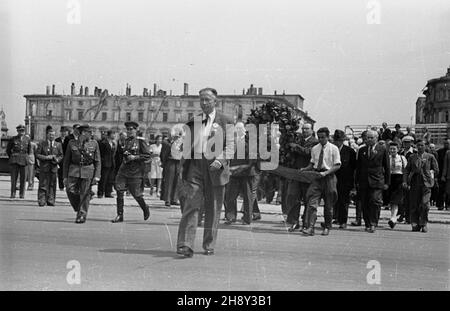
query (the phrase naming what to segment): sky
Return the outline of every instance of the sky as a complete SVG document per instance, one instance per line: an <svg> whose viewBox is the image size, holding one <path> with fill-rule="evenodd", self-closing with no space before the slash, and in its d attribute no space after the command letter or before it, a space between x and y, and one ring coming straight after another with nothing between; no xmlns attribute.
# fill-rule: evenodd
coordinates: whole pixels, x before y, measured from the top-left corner
<svg viewBox="0 0 450 311"><path fill-rule="evenodd" d="M25 94L44 94L46 85L56 84L56 93L70 93L70 86L73 81L78 91L80 85L89 86L92 94L95 85L114 94L125 93L126 83L131 84L133 94L141 94L144 87L153 90L153 83L175 94L182 94L184 82L189 83L189 94L197 94L198 90L207 86L216 88L220 94L239 94L251 85L263 88L265 94L281 93L300 94L305 98L304 108L317 122L316 126L327 126L331 129L342 128L348 124L372 124L379 125L383 122L409 124L414 121L415 103L428 79L444 76L450 64L450 0L419 1L415 0L384 1L380 0L318 0L310 1L288 0L153 0L1 0L0 5L0 97L10 130L25 120Z"/></svg>

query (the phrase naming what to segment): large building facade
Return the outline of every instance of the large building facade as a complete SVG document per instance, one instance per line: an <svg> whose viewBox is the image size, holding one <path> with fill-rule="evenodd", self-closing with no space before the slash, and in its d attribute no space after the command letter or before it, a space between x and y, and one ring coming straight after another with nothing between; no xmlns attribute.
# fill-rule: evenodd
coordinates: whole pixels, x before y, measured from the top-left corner
<svg viewBox="0 0 450 311"><path fill-rule="evenodd" d="M195 95L188 95L188 86L185 82L183 95L167 95L167 91L159 90L154 86L153 96L146 87L141 95L131 95L131 87L127 85L126 95L109 95L107 90L101 90L96 87L93 95L89 95L89 88L80 86L79 92L75 92L75 86L72 82L70 95L56 95L54 84L51 91L49 86L44 94L23 95L26 99L26 110L25 125L33 140L45 139L45 128L50 125L58 132L61 126L71 126L77 123L89 123L94 129L95 133L98 137L102 131L111 130L118 132L124 130L124 122L132 120L140 124L140 129L146 138L152 139L157 135L167 136L174 124L186 122L195 115L201 112L199 97ZM298 94L293 95L283 94L264 95L261 88L256 88L252 85L241 95L225 95L219 94L219 101L217 109L231 116L237 117L241 110L243 122L245 121L251 110L271 100L287 105L293 108L297 116L306 122L316 123L303 109L304 98Z"/></svg>
<svg viewBox="0 0 450 311"><path fill-rule="evenodd" d="M431 134L431 139L433 143L441 144L445 138L450 137L450 67L449 67L445 76L429 80L428 81L423 91L424 97L419 97L416 102L416 133L422 134L427 129Z"/></svg>

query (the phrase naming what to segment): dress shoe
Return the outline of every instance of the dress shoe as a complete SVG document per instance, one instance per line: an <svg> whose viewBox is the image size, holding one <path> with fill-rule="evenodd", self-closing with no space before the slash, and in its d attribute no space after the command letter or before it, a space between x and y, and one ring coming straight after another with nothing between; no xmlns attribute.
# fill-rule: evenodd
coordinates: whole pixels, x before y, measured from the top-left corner
<svg viewBox="0 0 450 311"><path fill-rule="evenodd" d="M328 228L324 228L322 234L320 235L325 236L329 235L329 229Z"/></svg>
<svg viewBox="0 0 450 311"><path fill-rule="evenodd" d="M10 197L12 199L16 198L16 195L15 194L11 194Z"/></svg>
<svg viewBox="0 0 450 311"><path fill-rule="evenodd" d="M110 222L115 223L123 222L123 215L117 215L115 219Z"/></svg>
<svg viewBox="0 0 450 311"><path fill-rule="evenodd" d="M305 229L302 231L303 235L309 236L313 236L314 234L314 228L309 228Z"/></svg>
<svg viewBox="0 0 450 311"><path fill-rule="evenodd" d="M340 224L339 229L346 229L347 228L347 224L345 222L344 224Z"/></svg>
<svg viewBox="0 0 450 311"><path fill-rule="evenodd" d="M351 226L361 226L361 221L352 221L351 224Z"/></svg>
<svg viewBox="0 0 450 311"><path fill-rule="evenodd" d="M389 220L388 223L391 229L393 229L394 228L396 224L391 220Z"/></svg>
<svg viewBox="0 0 450 311"><path fill-rule="evenodd" d="M243 225L247 226L251 224L251 223L246 221L242 219L241 220L241 225Z"/></svg>
<svg viewBox="0 0 450 311"><path fill-rule="evenodd" d="M322 229L325 229L326 227L325 223L323 222L321 222L320 225Z"/></svg>
<svg viewBox="0 0 450 311"><path fill-rule="evenodd" d="M105 198L113 198L115 197L111 194L107 194L109 195L105 195Z"/></svg>
<svg viewBox="0 0 450 311"><path fill-rule="evenodd" d="M421 227L417 225L413 226L412 227L412 231L415 232L419 232L421 229Z"/></svg>
<svg viewBox="0 0 450 311"><path fill-rule="evenodd" d="M20 195L20 197L19 195L20 199L24 199L24 195Z"/></svg>
<svg viewBox="0 0 450 311"><path fill-rule="evenodd" d="M46 205L43 203L38 203L39 208L40 207L44 207Z"/></svg>
<svg viewBox="0 0 450 311"><path fill-rule="evenodd" d="M370 229L370 227L365 227L364 231L365 230L367 233Z"/></svg>
<svg viewBox="0 0 450 311"><path fill-rule="evenodd" d="M178 206L181 204L177 201L172 201L171 200L170 205Z"/></svg>
<svg viewBox="0 0 450 311"><path fill-rule="evenodd" d="M171 203L169 202L165 202L165 206L167 207L171 207Z"/></svg>
<svg viewBox="0 0 450 311"><path fill-rule="evenodd" d="M424 226L422 226L421 230L423 233L427 233L428 231L428 229L426 225Z"/></svg>
<svg viewBox="0 0 450 311"><path fill-rule="evenodd" d="M103 195L98 194L97 197L98 198L103 198Z"/></svg>
<svg viewBox="0 0 450 311"><path fill-rule="evenodd" d="M437 210L441 210L440 211L444 209L443 207L438 207Z"/></svg>
<svg viewBox="0 0 450 311"><path fill-rule="evenodd" d="M186 258L192 258L194 253L192 249L186 246L182 246L184 247L179 247L177 250L177 254L178 254Z"/></svg>
<svg viewBox="0 0 450 311"><path fill-rule="evenodd" d="M404 221L404 217L402 216L400 216L397 220L397 222L402 223Z"/></svg>
<svg viewBox="0 0 450 311"><path fill-rule="evenodd" d="M300 229L300 225L297 223L292 224L288 229L288 232L293 232L298 229Z"/></svg>
<svg viewBox="0 0 450 311"><path fill-rule="evenodd" d="M150 206L146 205L143 211L144 219L145 220L147 220L150 216L150 212L149 207Z"/></svg>
<svg viewBox="0 0 450 311"><path fill-rule="evenodd" d="M52 203L47 202L47 205L50 206L56 206L54 205L56 204Z"/></svg>
<svg viewBox="0 0 450 311"><path fill-rule="evenodd" d="M214 255L214 250L212 249L207 249L204 251L204 255L205 255L209 256Z"/></svg>
<svg viewBox="0 0 450 311"><path fill-rule="evenodd" d="M336 219L332 221L332 224L339 224L337 220Z"/></svg>
<svg viewBox="0 0 450 311"><path fill-rule="evenodd" d="M261 220L261 215L253 215L252 220L254 221Z"/></svg>
<svg viewBox="0 0 450 311"><path fill-rule="evenodd" d="M84 216L80 216L79 221L79 223L85 223L86 221L86 217Z"/></svg>
<svg viewBox="0 0 450 311"><path fill-rule="evenodd" d="M230 225L236 221L234 218L234 220L226 219L224 223L226 225Z"/></svg>
<svg viewBox="0 0 450 311"><path fill-rule="evenodd" d="M367 231L367 232L372 233L376 232L375 231L375 226L370 226Z"/></svg>

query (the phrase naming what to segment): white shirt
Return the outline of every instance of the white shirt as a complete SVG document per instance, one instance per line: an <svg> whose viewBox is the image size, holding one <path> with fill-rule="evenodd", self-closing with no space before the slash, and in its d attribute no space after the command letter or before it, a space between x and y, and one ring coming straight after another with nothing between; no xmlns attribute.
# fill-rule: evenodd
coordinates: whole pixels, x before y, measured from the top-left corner
<svg viewBox="0 0 450 311"><path fill-rule="evenodd" d="M390 159L391 174L403 174L403 171L407 164L407 161L405 157L398 154L397 154L395 158L390 155L389 157Z"/></svg>
<svg viewBox="0 0 450 311"><path fill-rule="evenodd" d="M328 142L323 146L324 149L322 167L323 169L327 170L331 169L334 165L341 164L340 152L337 146ZM314 166L314 169L318 169L319 159L322 148L322 145L319 143L312 148L311 153L311 162Z"/></svg>

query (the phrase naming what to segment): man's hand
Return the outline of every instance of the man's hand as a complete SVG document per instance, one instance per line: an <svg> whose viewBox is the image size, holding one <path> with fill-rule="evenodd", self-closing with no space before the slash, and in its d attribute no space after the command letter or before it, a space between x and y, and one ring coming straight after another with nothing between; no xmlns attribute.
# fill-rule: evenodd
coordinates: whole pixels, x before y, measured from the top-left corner
<svg viewBox="0 0 450 311"><path fill-rule="evenodd" d="M325 172L320 172L321 177L324 177L328 175L327 172L328 171L323 171Z"/></svg>
<svg viewBox="0 0 450 311"><path fill-rule="evenodd" d="M98 184L98 183L100 179L101 178L95 177L94 177L91 183L91 185L95 185Z"/></svg>
<svg viewBox="0 0 450 311"><path fill-rule="evenodd" d="M383 190L388 190L389 189L389 185L385 184L384 183Z"/></svg>
<svg viewBox="0 0 450 311"><path fill-rule="evenodd" d="M215 161L211 163L210 168L211 171L215 171L219 170L222 166L221 162L217 160L213 160Z"/></svg>
<svg viewBox="0 0 450 311"><path fill-rule="evenodd" d="M129 161L133 161L137 159L137 156L135 155L128 155L127 160Z"/></svg>

